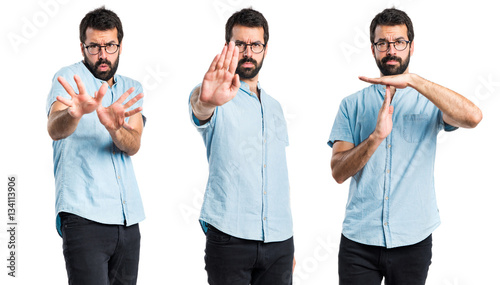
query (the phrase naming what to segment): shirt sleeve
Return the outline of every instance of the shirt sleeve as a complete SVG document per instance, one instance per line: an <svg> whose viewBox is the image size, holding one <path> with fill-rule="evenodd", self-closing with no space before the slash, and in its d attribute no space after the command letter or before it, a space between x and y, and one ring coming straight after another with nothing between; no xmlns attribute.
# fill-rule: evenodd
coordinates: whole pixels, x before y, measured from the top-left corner
<svg viewBox="0 0 500 285"><path fill-rule="evenodd" d="M344 141L354 143L353 135L352 130L350 126L350 120L348 108L348 103L346 97L341 103L332 128L329 139L327 143L331 148L335 141Z"/></svg>
<svg viewBox="0 0 500 285"><path fill-rule="evenodd" d="M453 126L447 123L443 120L443 115L441 110L439 110L439 116L440 124L442 128L445 132L449 132L454 131L458 129L458 127Z"/></svg>
<svg viewBox="0 0 500 285"><path fill-rule="evenodd" d="M194 114L191 104L190 100L193 93L195 89L202 85L198 84L191 92L188 99L189 116L192 123L199 131L203 131L207 128L211 126L215 120L216 115L217 115L218 108L217 106L215 110L209 121L202 125L201 124L199 120Z"/></svg>
<svg viewBox="0 0 500 285"><path fill-rule="evenodd" d="M47 98L46 106L46 110L47 116L49 115L52 105L56 100L57 96L60 96L71 100L71 97L57 79L60 76L66 80L76 93L78 93L78 89L74 80L74 73L68 68L63 68L57 72L54 76L52 80L52 85L51 89Z"/></svg>
<svg viewBox="0 0 500 285"><path fill-rule="evenodd" d="M123 104L127 103L128 101L132 99L136 96L144 92L144 90L140 82L133 80L133 82L134 92L130 95L128 97L124 102ZM143 97L130 107L126 111L130 111L143 106L144 102L144 97ZM145 127L147 118L146 117L143 112L143 110L140 111L143 119L143 127ZM127 123L129 118L126 118ZM133 86L131 86L126 87L129 88Z"/></svg>
<svg viewBox="0 0 500 285"><path fill-rule="evenodd" d="M274 116L275 130L277 133L278 137L282 138L282 139L285 143L286 146L289 146L289 140L287 126L286 119L285 119L283 110L280 103L276 101L277 102L280 114L279 116Z"/></svg>

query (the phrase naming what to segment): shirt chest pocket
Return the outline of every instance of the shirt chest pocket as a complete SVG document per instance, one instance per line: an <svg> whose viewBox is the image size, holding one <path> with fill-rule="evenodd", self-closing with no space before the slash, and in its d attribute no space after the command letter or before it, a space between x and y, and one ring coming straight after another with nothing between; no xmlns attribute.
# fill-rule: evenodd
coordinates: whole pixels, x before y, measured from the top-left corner
<svg viewBox="0 0 500 285"><path fill-rule="evenodd" d="M430 119L429 115L425 114L407 114L403 116L403 125L401 129L402 136L404 140L410 143L418 143L424 140L425 136L429 132L430 124Z"/></svg>

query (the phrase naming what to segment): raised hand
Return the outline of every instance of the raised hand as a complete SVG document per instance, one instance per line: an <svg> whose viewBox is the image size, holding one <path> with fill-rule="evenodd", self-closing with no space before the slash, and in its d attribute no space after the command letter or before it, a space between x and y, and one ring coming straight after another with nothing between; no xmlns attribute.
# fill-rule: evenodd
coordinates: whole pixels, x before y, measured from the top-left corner
<svg viewBox="0 0 500 285"><path fill-rule="evenodd" d="M359 76L359 79L366 82L374 84L388 85L393 86L396 88L402 89L407 87L411 85L412 78L412 74L408 73L396 75L389 76L385 76L378 78L370 78L363 76Z"/></svg>
<svg viewBox="0 0 500 285"><path fill-rule="evenodd" d="M132 126L125 122L125 118L132 116L141 111L142 107L136 108L130 111L125 111L129 108L135 104L139 100L144 96L142 92L130 100L125 104L121 104L133 93L134 89L133 87L125 92L120 98L108 107L103 107L100 103L97 109L97 114L101 124L105 126L108 131L118 131L122 127L128 130L132 130L134 128Z"/></svg>
<svg viewBox="0 0 500 285"><path fill-rule="evenodd" d="M392 98L395 94L391 90L390 86L386 85L386 94L384 99L383 104L379 111L376 127L374 133L373 133L378 140L382 140L386 138L390 133L392 131L393 123L392 119L392 115L394 111L394 107L390 105Z"/></svg>
<svg viewBox="0 0 500 285"><path fill-rule="evenodd" d="M229 45L225 45L220 55L217 55L214 59L209 69L205 75L201 87L201 91L199 99L202 103L208 104L214 106L221 106L234 98L240 86L239 76L235 74L238 62L239 50L235 46L234 42L230 42Z"/></svg>
<svg viewBox="0 0 500 285"><path fill-rule="evenodd" d="M79 76L75 74L74 79L78 88L78 93L77 95L70 85L63 77L59 76L58 80L65 90L71 96L71 100L65 98L61 96L57 96L57 100L68 107L68 114L74 118L79 119L85 114L91 113L97 109L101 105L102 99L106 93L108 86L105 82L96 93L95 91L94 97L89 96L86 92L85 87Z"/></svg>

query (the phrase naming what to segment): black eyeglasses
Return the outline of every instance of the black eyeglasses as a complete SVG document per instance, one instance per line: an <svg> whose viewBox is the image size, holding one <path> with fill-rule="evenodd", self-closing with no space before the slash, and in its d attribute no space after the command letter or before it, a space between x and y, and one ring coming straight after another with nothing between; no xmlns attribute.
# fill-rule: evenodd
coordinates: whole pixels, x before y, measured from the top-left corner
<svg viewBox="0 0 500 285"><path fill-rule="evenodd" d="M403 40L398 40L394 42L380 41L376 43L373 43L373 44L379 52L384 52L388 50L391 44L393 45L396 50L401 51L405 50L411 41Z"/></svg>
<svg viewBox="0 0 500 285"><path fill-rule="evenodd" d="M86 45L84 42L83 44L84 48L86 48L89 54L94 55L98 54L100 51L103 47L108 54L113 54L117 52L120 46L120 44L110 43L103 45L94 44Z"/></svg>
<svg viewBox="0 0 500 285"><path fill-rule="evenodd" d="M236 44L235 45L239 50L240 54L241 53L245 52L248 46L250 46L251 51L254 53L258 54L262 52L265 49L266 45L259 42L255 42L253 43L247 44L243 42L238 41L234 43Z"/></svg>

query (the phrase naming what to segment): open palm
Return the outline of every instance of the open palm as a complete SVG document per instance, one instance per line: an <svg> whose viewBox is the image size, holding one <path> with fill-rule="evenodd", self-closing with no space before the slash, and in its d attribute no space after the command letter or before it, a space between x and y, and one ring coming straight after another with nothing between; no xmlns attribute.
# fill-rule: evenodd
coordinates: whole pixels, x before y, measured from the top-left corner
<svg viewBox="0 0 500 285"><path fill-rule="evenodd" d="M57 96L57 100L68 107L68 112L72 117L76 118L80 118L85 114L91 113L97 109L101 105L102 99L106 93L108 85L104 83L94 95L94 98L87 94L85 87L79 76L75 74L74 79L78 88L78 95L71 86L63 77L59 76L58 80L63 87L66 91L71 97L71 99L67 99L61 96Z"/></svg>
<svg viewBox="0 0 500 285"><path fill-rule="evenodd" d="M234 42L230 42L229 45L225 45L221 54L216 56L204 77L201 88L200 101L215 106L220 106L226 103L236 96L236 94L240 86L239 76L235 74L238 62L238 56L239 52L237 48L235 48Z"/></svg>
<svg viewBox="0 0 500 285"><path fill-rule="evenodd" d="M103 107L101 104L97 109L97 114L100 121L102 125L103 125L109 130L115 131L123 127L130 130L133 129L129 124L125 122L125 118L129 117L141 111L142 107L136 108L130 111L125 111L133 105L144 96L143 93L139 94L130 100L126 104L122 104L130 95L134 91L133 87L128 90L116 101L108 107Z"/></svg>

